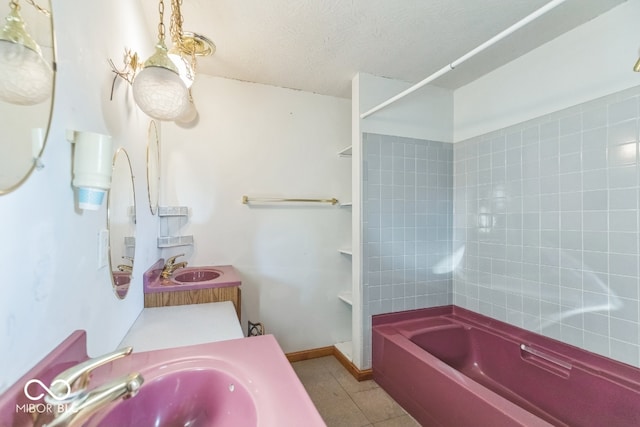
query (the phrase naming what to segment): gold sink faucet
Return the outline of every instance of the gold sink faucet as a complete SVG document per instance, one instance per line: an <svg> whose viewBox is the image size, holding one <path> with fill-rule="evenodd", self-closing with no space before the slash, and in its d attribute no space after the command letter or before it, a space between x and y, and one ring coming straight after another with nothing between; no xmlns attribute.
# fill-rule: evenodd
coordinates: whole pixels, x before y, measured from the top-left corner
<svg viewBox="0 0 640 427"><path fill-rule="evenodd" d="M174 273L177 269L186 267L188 264L187 262L183 262L175 263L176 259L186 255L184 253L169 258L166 262L161 273L161 277L167 279Z"/></svg>
<svg viewBox="0 0 640 427"><path fill-rule="evenodd" d="M117 268L119 271L123 272L127 272L132 273L133 269L133 259L132 257L122 256L123 259L131 261L131 265L123 264L118 265Z"/></svg>
<svg viewBox="0 0 640 427"><path fill-rule="evenodd" d="M140 373L132 373L106 383L87 392L92 371L101 366L132 353L132 347L127 347L102 356L82 362L60 373L52 382L50 386L50 396L45 397L46 401L63 409L55 414L54 419L45 427L67 427L80 426L95 413L109 404L121 398L126 399L136 395L144 381Z"/></svg>

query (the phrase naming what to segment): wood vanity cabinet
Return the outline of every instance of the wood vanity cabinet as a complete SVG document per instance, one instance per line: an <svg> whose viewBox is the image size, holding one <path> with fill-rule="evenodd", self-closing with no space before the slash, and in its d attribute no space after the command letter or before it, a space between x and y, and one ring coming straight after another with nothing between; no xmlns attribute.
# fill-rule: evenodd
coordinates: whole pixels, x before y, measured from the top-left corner
<svg viewBox="0 0 640 427"><path fill-rule="evenodd" d="M147 293L144 296L144 307L160 307L217 302L230 301L233 303L239 320L241 319L241 291L239 286L232 286L228 287L221 287L193 290Z"/></svg>

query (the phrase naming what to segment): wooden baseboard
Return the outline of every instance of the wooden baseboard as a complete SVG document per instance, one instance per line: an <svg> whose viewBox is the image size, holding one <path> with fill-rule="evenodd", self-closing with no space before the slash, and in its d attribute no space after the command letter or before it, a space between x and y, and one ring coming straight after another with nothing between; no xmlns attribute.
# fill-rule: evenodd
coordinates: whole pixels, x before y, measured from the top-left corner
<svg viewBox="0 0 640 427"><path fill-rule="evenodd" d="M357 367L341 352L334 346L334 352L333 354L334 356L357 381L362 381L369 380L373 378L372 369L361 370Z"/></svg>
<svg viewBox="0 0 640 427"><path fill-rule="evenodd" d="M300 351L286 354L286 356L290 363L317 358L329 356L334 356L356 380L360 381L369 380L373 377L371 369L361 370L359 369L334 346L330 346L313 349Z"/></svg>
<svg viewBox="0 0 640 427"><path fill-rule="evenodd" d="M287 359L292 363L295 362L317 358L334 355L334 346L329 346L325 347L307 350L300 351L286 354Z"/></svg>

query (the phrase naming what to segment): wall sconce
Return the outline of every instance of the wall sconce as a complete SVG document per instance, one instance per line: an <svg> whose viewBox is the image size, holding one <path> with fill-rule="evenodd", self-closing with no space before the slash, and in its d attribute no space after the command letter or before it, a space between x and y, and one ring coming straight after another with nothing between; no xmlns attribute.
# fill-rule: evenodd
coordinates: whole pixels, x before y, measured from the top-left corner
<svg viewBox="0 0 640 427"><path fill-rule="evenodd" d="M98 210L102 205L106 192L110 188L112 168L112 142L110 136L96 133L67 130L67 139L75 145L73 164L73 185L77 190L79 209Z"/></svg>
<svg viewBox="0 0 640 427"><path fill-rule="evenodd" d="M10 0L10 14L5 18L6 24L0 32L0 99L13 104L24 105L35 105L49 98L53 81L53 69L43 57L40 47L26 31L25 24L19 12L20 8L17 0ZM49 13L43 9L38 8L43 13Z"/></svg>

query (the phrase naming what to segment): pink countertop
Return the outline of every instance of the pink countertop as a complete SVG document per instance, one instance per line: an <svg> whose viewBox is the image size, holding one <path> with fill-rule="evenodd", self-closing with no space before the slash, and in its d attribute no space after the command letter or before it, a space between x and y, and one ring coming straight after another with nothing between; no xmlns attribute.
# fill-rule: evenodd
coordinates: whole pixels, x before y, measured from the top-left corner
<svg viewBox="0 0 640 427"><path fill-rule="evenodd" d="M222 371L234 379L236 386L248 392L248 398L256 413L255 422L250 426L263 427L316 427L326 426L273 335L260 336L145 352L135 352L130 356L119 359L95 370L89 388L97 386L117 377L133 372L139 372L146 378L138 395L119 404L134 405L136 411L150 410L142 403L147 396L142 395L146 385L150 391L156 381L162 381L165 375L184 371L187 377L195 371L213 369ZM30 378L40 378L48 385L53 377L79 358L86 358L86 333L76 332L0 397L0 426L27 426L34 422L30 418L16 410L16 405L25 401L23 387ZM109 413L105 411L94 416L86 425L100 425L102 416ZM172 407L171 402L163 400L163 407Z"/></svg>
<svg viewBox="0 0 640 427"><path fill-rule="evenodd" d="M177 291L185 291L214 288L241 286L241 281L240 276L236 269L231 265L215 266L203 266L182 268L175 271L172 277L184 272L193 271L201 269L213 269L221 273L219 277L211 280L195 283L178 283L171 278L167 279L162 278L160 274L164 265L164 259L160 259L145 272L143 276L143 285L144 293L170 292Z"/></svg>

